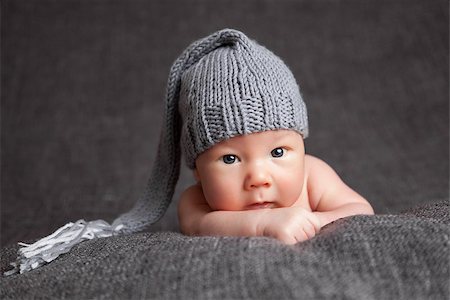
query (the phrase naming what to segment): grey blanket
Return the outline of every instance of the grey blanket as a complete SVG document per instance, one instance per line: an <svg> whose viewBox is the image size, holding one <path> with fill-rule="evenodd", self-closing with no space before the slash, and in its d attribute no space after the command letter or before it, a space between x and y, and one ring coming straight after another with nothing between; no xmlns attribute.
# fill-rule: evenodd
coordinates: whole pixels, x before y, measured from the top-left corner
<svg viewBox="0 0 450 300"><path fill-rule="evenodd" d="M131 207L145 185L158 142L164 93L170 65L182 49L196 38L227 26L243 30L282 57L296 76L308 107L311 135L306 141L307 152L327 161L349 185L368 199L379 216L346 218L329 225L314 239L294 246L285 246L270 238L192 238L177 233L176 200L162 220L150 228L153 232L86 242L50 264L27 274L0 279L0 299L51 299L226 298L449 299L448 202L418 206L448 197L449 186L448 1L398 0L367 1L343 0L301 1L281 0L197 0L175 1L109 0L95 1L73 0L3 0L2 6L1 178L1 270L16 256L16 241L29 241L46 235L70 221L104 219L110 221ZM183 169L177 194L193 182L191 173ZM403 209L416 208L400 214Z"/></svg>
<svg viewBox="0 0 450 300"><path fill-rule="evenodd" d="M324 227L318 235L311 240L291 246L286 246L271 238L190 237L174 232L144 233L89 241L81 244L68 254L41 268L24 274L1 278L1 299L48 298L65 299L140 299L144 298L215 299L233 298L272 299L449 299L449 205L447 201L416 208L398 215L355 216L338 220ZM1 251L1 271L6 269L8 261L14 258L17 247L7 247Z"/></svg>

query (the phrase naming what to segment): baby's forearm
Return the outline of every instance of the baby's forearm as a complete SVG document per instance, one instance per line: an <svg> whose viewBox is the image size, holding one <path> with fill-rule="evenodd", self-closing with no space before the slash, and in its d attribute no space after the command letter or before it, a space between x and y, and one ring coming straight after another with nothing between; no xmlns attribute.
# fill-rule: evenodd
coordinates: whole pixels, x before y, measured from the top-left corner
<svg viewBox="0 0 450 300"><path fill-rule="evenodd" d="M265 210L252 210L250 211L213 211L206 214L198 221L195 231L191 233L196 235L241 236L260 236L262 233L258 225L261 221L264 214L266 214Z"/></svg>
<svg viewBox="0 0 450 300"><path fill-rule="evenodd" d="M244 211L215 211L206 213L196 222L184 228L196 228L184 233L194 235L244 236L265 236L275 238L287 244L292 244L312 238L320 229L320 223L317 217L311 212L298 206L290 207Z"/></svg>
<svg viewBox="0 0 450 300"><path fill-rule="evenodd" d="M356 215L371 215L375 213L372 208L369 204L361 203L350 203L339 207L333 210L327 211L317 211L313 213L319 218L322 227L323 226L336 220L342 218L349 216Z"/></svg>

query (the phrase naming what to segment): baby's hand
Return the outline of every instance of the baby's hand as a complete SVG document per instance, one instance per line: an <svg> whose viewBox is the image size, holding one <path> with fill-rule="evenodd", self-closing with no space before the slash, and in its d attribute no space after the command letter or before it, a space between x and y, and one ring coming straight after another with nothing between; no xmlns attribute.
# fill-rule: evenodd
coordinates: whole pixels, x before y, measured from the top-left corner
<svg viewBox="0 0 450 300"><path fill-rule="evenodd" d="M319 219L316 215L298 206L279 208L272 209L268 209L264 215L263 220L259 228L261 235L273 237L287 244L293 244L310 239L320 230L321 226Z"/></svg>

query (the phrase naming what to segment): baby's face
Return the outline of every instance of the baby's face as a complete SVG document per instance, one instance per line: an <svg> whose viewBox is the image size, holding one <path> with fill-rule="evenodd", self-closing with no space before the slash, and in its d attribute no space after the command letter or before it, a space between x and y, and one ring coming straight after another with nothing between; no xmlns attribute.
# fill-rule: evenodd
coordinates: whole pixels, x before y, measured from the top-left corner
<svg viewBox="0 0 450 300"><path fill-rule="evenodd" d="M269 131L236 137L220 142L200 155L196 161L196 168L194 172L196 179L200 181L206 201L213 210L225 210L234 211L264 208L289 207L297 201L302 191L304 178L304 144L301 135L294 131L286 130L278 130L276 131Z"/></svg>

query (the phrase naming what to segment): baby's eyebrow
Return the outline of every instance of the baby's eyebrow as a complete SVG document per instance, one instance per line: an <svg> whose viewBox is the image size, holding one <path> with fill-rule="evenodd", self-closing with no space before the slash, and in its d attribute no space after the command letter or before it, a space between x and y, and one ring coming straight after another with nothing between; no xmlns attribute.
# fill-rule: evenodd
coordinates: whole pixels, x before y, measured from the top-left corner
<svg viewBox="0 0 450 300"><path fill-rule="evenodd" d="M215 147L211 148L211 149L210 153L215 156L215 155L219 155L219 154L223 155L228 154L232 154L232 153L237 151L236 147L231 146L233 145L228 145L224 144L220 146L222 147Z"/></svg>
<svg viewBox="0 0 450 300"><path fill-rule="evenodd" d="M237 147L229 146L223 146L222 148L218 149L213 149L216 151L214 151L215 153L228 154L233 154L233 152L237 152L239 150L235 148Z"/></svg>
<svg viewBox="0 0 450 300"><path fill-rule="evenodd" d="M281 135L277 135L273 140L275 141L279 141L285 139L290 138L290 134L286 132L287 133L285 133Z"/></svg>

